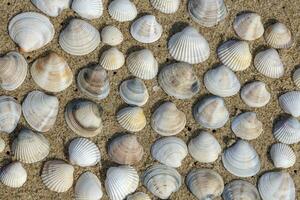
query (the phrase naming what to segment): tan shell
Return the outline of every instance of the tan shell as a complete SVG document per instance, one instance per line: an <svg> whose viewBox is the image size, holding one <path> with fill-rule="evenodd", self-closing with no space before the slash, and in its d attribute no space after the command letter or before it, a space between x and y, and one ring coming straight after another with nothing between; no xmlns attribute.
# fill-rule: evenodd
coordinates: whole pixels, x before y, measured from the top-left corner
<svg viewBox="0 0 300 200"><path fill-rule="evenodd" d="M103 52L100 58L100 60L99 62L102 67L107 70L116 70L122 67L125 63L125 57L123 53L115 47L113 47Z"/></svg>
<svg viewBox="0 0 300 200"><path fill-rule="evenodd" d="M124 108L119 111L118 112L116 117L119 124L125 129L132 132L137 132L142 130L146 125L146 118L144 114L143 109L139 107L127 107L125 108Z"/></svg>

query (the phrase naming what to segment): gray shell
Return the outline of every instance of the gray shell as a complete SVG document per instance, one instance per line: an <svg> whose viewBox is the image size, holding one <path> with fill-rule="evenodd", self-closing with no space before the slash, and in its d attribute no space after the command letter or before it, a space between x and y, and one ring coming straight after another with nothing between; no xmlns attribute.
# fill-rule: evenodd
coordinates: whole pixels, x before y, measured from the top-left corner
<svg viewBox="0 0 300 200"><path fill-rule="evenodd" d="M250 183L244 180L234 180L225 185L224 191L222 195L223 199L226 200L261 200L259 193L256 187Z"/></svg>

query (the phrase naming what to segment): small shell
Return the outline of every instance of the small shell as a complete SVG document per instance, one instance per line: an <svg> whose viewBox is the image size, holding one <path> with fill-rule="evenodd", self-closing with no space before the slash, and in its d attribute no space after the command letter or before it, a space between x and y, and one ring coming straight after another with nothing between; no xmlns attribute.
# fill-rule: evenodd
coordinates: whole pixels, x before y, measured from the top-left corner
<svg viewBox="0 0 300 200"><path fill-rule="evenodd" d="M122 43L123 39L124 39L123 36L122 32L116 27L114 26L107 26L102 29L101 34L102 42L111 46L116 46Z"/></svg>
<svg viewBox="0 0 300 200"><path fill-rule="evenodd" d="M152 15L146 15L134 21L132 25L131 26L130 32L133 38L142 43L151 43L155 42L160 39L161 36L163 32L163 29L161 25L156 21L156 17Z"/></svg>
<svg viewBox="0 0 300 200"><path fill-rule="evenodd" d="M144 173L142 178L143 182L143 185L155 196L161 199L169 199L172 193L178 191L181 186L182 182L182 179L180 174L173 168L169 167L165 165L156 164L148 168Z"/></svg>
<svg viewBox="0 0 300 200"><path fill-rule="evenodd" d="M217 52L218 56L222 63L234 71L241 71L245 70L251 65L252 57L248 43L244 41L232 40L228 40L219 47L218 46Z"/></svg>
<svg viewBox="0 0 300 200"><path fill-rule="evenodd" d="M291 31L282 23L278 22L268 27L265 32L264 37L267 43L272 47L278 49L286 48L290 48L293 44L293 37Z"/></svg>
<svg viewBox="0 0 300 200"><path fill-rule="evenodd" d="M73 177L74 169L72 165L68 164L64 161L60 160L50 160L45 163L43 167L41 177L44 184L49 190L60 193L68 191L71 188L73 184Z"/></svg>
<svg viewBox="0 0 300 200"><path fill-rule="evenodd" d="M127 107L125 108L124 108L119 111L118 112L116 117L119 124L125 129L131 132L137 132L143 130L146 125L146 118L144 114L143 109L139 107Z"/></svg>
<svg viewBox="0 0 300 200"><path fill-rule="evenodd" d="M299 117L300 115L300 91L290 91L280 96L278 102L279 100L279 104L283 111L289 114L290 114L295 117Z"/></svg>
<svg viewBox="0 0 300 200"><path fill-rule="evenodd" d="M173 35L170 39L168 43L168 48L169 52L174 59L178 61L186 62L192 64L197 64L203 62L209 58L210 52L210 48L208 43L204 36L199 33L194 27L190 26L188 26L180 32L177 33Z"/></svg>
<svg viewBox="0 0 300 200"><path fill-rule="evenodd" d="M244 86L243 87L241 91L241 97L245 104L246 104L251 107L255 107L257 108L265 106L269 102L271 98L271 94L269 92L266 87L266 84L260 81L255 81L250 83L249 83Z"/></svg>
<svg viewBox="0 0 300 200"><path fill-rule="evenodd" d="M186 183L188 187L188 188L191 192L198 200L215 199L221 196L222 193L224 189L224 182L222 177L216 172L210 169L192 169L188 174L186 178Z"/></svg>
<svg viewBox="0 0 300 200"><path fill-rule="evenodd" d="M204 78L204 82L205 86L209 92L215 95L222 97L229 97L234 95L238 93L239 91L241 86L239 81L237 77L234 72L224 65L222 65L218 67L210 70L206 72Z"/></svg>
<svg viewBox="0 0 300 200"><path fill-rule="evenodd" d="M161 70L159 74L158 79L160 85L166 93L170 96L172 96L178 99L190 99L200 91L200 82L194 70L193 69L192 65L186 63L180 62L181 63L176 63L168 65Z"/></svg>
<svg viewBox="0 0 300 200"><path fill-rule="evenodd" d="M0 177L0 181L5 185L14 188L19 188L23 186L27 179L27 173L20 162L13 162L9 164L2 168L1 167Z"/></svg>
<svg viewBox="0 0 300 200"><path fill-rule="evenodd" d="M182 0L150 0L151 5L156 9L163 13L170 14L175 13L178 9L180 5L181 1Z"/></svg>
<svg viewBox="0 0 300 200"><path fill-rule="evenodd" d="M50 92L59 92L64 90L70 86L72 82L73 78L73 75L71 70L68 64L65 60L65 59L61 57L57 54L53 52L51 52L51 53L44 57L38 59L32 64L31 71L31 75L36 84L42 88L43 89Z"/></svg>
<svg viewBox="0 0 300 200"><path fill-rule="evenodd" d="M236 136L242 139L248 140L252 140L255 139L260 136L263 131L263 126L262 122L258 120L256 113L252 112L247 112L243 113L234 118L232 122L231 127L232 130Z"/></svg>
<svg viewBox="0 0 300 200"><path fill-rule="evenodd" d="M287 144L295 144L299 142L300 142L300 123L297 118L291 117L287 117L287 118L279 120L280 121L276 122L273 130L273 134L276 139L281 142Z"/></svg>
<svg viewBox="0 0 300 200"><path fill-rule="evenodd" d="M103 195L101 183L97 176L90 172L86 172L82 174L81 174L77 181L76 185L75 186L75 200L99 200L101 199Z"/></svg>
<svg viewBox="0 0 300 200"><path fill-rule="evenodd" d="M96 19L101 17L103 13L103 5L102 0L73 0L72 5L72 9L78 14L82 17L88 19Z"/></svg>
<svg viewBox="0 0 300 200"><path fill-rule="evenodd" d="M111 48L103 52L100 58L100 60L99 62L102 67L107 70L116 70L122 67L125 63L125 57L123 53L116 48L114 47Z"/></svg>
<svg viewBox="0 0 300 200"><path fill-rule="evenodd" d="M27 74L28 65L25 59L22 55L17 52L10 52L5 55L5 56L0 58L0 87L5 90L11 91L16 89L21 86L25 79Z"/></svg>
<svg viewBox="0 0 300 200"><path fill-rule="evenodd" d="M20 48L21 52L30 52L41 48L50 42L54 37L55 31L54 27L50 21L47 17L41 14L34 12L24 12L17 15L10 20L8 27L8 31L11 38Z"/></svg>
<svg viewBox="0 0 300 200"><path fill-rule="evenodd" d="M152 127L154 131L163 136L170 136L175 135L182 131L184 129L186 122L186 117L184 113L178 109L174 103L169 102L165 102L157 108L151 117L151 127Z"/></svg>
<svg viewBox="0 0 300 200"><path fill-rule="evenodd" d="M135 76L142 79L148 80L152 79L157 75L158 71L158 63L153 54L150 50L146 49L136 51L130 54L126 60L129 71Z"/></svg>
<svg viewBox="0 0 300 200"><path fill-rule="evenodd" d="M3 152L6 146L5 142L1 137L0 139L0 153Z"/></svg>
<svg viewBox="0 0 300 200"><path fill-rule="evenodd" d="M260 168L260 162L259 157L257 153L253 147L247 142L243 140L238 140L237 142L230 147L225 150L223 155L222 156L222 161L225 168L232 174L239 177L248 177L256 175L259 172Z"/></svg>
<svg viewBox="0 0 300 200"><path fill-rule="evenodd" d="M50 149L50 145L49 142L45 136L39 133L35 133L32 131L28 129L22 129L18 135L16 139L14 139L11 149L16 159L22 162L27 163L33 163L38 162L46 158L49 153Z"/></svg>
<svg viewBox="0 0 300 200"><path fill-rule="evenodd" d="M59 106L59 102L57 97L56 96L48 95L40 91L35 90L35 91L28 93L22 105L22 111L25 118L28 124L34 129L40 132L46 132L50 130L54 125L57 117Z"/></svg>
<svg viewBox="0 0 300 200"><path fill-rule="evenodd" d="M110 167L107 171L105 183L105 187L108 195L111 200L122 200L128 195L134 192L138 187L139 181L139 177L137 172L133 167L127 166L121 166L117 167Z"/></svg>
<svg viewBox="0 0 300 200"><path fill-rule="evenodd" d="M110 16L117 21L121 22L132 21L137 15L138 13L135 4L133 3L129 0L114 0L109 4L108 11Z"/></svg>
<svg viewBox="0 0 300 200"><path fill-rule="evenodd" d="M211 163L216 161L221 153L222 150L220 145L216 138L214 136L207 132L201 131L199 135L191 140L188 145L188 149L191 156L197 161L203 163Z"/></svg>
<svg viewBox="0 0 300 200"><path fill-rule="evenodd" d="M14 131L20 119L21 113L21 106L14 98L7 96L0 96L0 131L8 134Z"/></svg>
<svg viewBox="0 0 300 200"><path fill-rule="evenodd" d="M184 159L188 154L188 150L186 145L184 141L176 137L165 137L155 141L151 148L151 154L153 158L159 161L159 162L168 166L176 168L181 166L181 164Z"/></svg>
<svg viewBox="0 0 300 200"><path fill-rule="evenodd" d="M223 127L225 125L229 118L229 113L225 105L224 100L220 97L215 96L212 96L205 98L198 102L194 108L193 111L193 115L195 119L200 125L205 127L206 128L210 128L215 129Z"/></svg>
<svg viewBox="0 0 300 200"><path fill-rule="evenodd" d="M274 165L277 168L287 168L291 167L295 164L296 160L296 156L292 148L285 144L279 143L272 145L270 151L270 155Z"/></svg>
<svg viewBox="0 0 300 200"><path fill-rule="evenodd" d="M261 200L259 193L255 186L248 182L244 180L234 180L225 185L224 191L222 195L223 199L226 200Z"/></svg>
<svg viewBox="0 0 300 200"><path fill-rule="evenodd" d="M141 192L137 192L133 194L130 194L132 195L127 196L126 200L151 200L151 198L145 193Z"/></svg>
<svg viewBox="0 0 300 200"><path fill-rule="evenodd" d="M56 17L61 14L63 10L69 8L71 3L71 0L31 0L32 3L40 10L47 15L52 17Z"/></svg>
<svg viewBox="0 0 300 200"><path fill-rule="evenodd" d="M59 43L62 49L66 52L72 55L79 56L86 55L90 53L96 49L99 46L100 42L100 34L98 30L86 21L79 19L72 19L67 26L60 34L59 39Z"/></svg>
<svg viewBox="0 0 300 200"><path fill-rule="evenodd" d="M293 81L295 85L299 88L300 88L300 68L298 68L298 69L294 71L293 75L292 79L293 77Z"/></svg>

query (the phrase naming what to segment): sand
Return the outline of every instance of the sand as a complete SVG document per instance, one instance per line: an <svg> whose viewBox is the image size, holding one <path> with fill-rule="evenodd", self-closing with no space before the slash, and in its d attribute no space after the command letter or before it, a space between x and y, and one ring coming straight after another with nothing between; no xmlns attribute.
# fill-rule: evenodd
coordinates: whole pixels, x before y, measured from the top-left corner
<svg viewBox="0 0 300 200"><path fill-rule="evenodd" d="M166 64L174 62L167 51L167 42L170 36L179 31L189 24L197 28L208 39L211 49L211 57L203 63L193 66L197 74L203 83L203 75L206 71L219 63L216 54L216 49L219 44L231 38L236 37L232 28L232 23L236 14L242 11L249 10L254 11L260 14L265 24L276 19L286 24L291 30L295 37L295 45L287 50L280 50L279 52L286 69L283 77L279 79L270 79L263 76L256 71L253 65L245 71L237 73L242 84L254 80L259 80L265 82L272 94L271 101L265 107L256 109L247 107L238 95L225 99L226 105L230 112L231 119L238 114L245 111L255 111L264 125L264 132L258 139L249 141L257 151L261 159L261 170L257 176L243 179L255 184L258 177L267 171L275 169L268 155L271 144L276 142L272 135L273 120L277 119L283 112L278 105L278 96L285 92L297 89L292 82L291 76L293 71L300 63L299 49L300 19L300 8L299 1L279 0L225 0L229 10L229 16L217 26L212 28L201 27L191 20L186 8L187 0L184 0L177 13L172 15L163 14L153 9L147 0L134 0L141 15L148 13L155 15L163 26L164 32L160 40L152 44L142 44L134 40L128 32L131 23L119 23L111 19L106 9L102 18L90 21L99 31L106 25L114 25L120 28L125 38L123 43L118 48L127 55L134 50L142 48L150 48L160 64L160 68ZM158 105L165 101L173 101L180 110L184 111L187 117L187 123L185 128L178 136L186 142L204 128L195 122L192 116L192 106L202 97L209 92L202 86L200 94L189 100L178 100L167 96L162 90L154 91L153 87L158 85L156 80L146 81L150 96L148 103L143 107L148 123L144 130L136 133L146 152L142 161L134 167L142 174L145 169L155 163L150 154L150 146L159 137L150 127L150 116ZM95 102L101 105L104 111L102 117L104 125L103 133L91 139L99 146L102 155L101 166L85 168L75 167L74 180L78 178L80 174L86 171L91 171L101 178L102 185L104 183L106 170L111 166L115 165L108 157L106 150L106 144L113 135L124 131L115 120L115 114L125 104L118 95L118 87L122 81L132 77L125 66L115 72L110 71L109 75L111 86L111 91L107 99ZM23 164L28 173L28 179L24 186L18 189L9 188L1 184L0 199L71 199L74 191L73 187L67 192L59 194L48 190L41 181L40 174L44 161L33 164ZM70 140L78 136L67 127L63 116L65 105L72 99L81 97L88 98L77 90L75 82L65 91L55 94L60 100L60 108L56 124L50 131L44 134L51 143L51 151L46 160L54 159L62 159L67 161L67 145ZM77 74L79 69L98 62L101 52L108 48L102 44L93 52L88 55L76 57L63 52L58 43L58 34L70 19L77 16L70 10L65 10L59 17L51 18L56 30L55 37L51 43L40 50L24 54L30 65L37 58L50 50L54 51L65 57L72 69L74 74ZM7 31L7 25L10 19L16 14L27 11L39 11L27 0L0 0L0 51L1 55L13 50L17 50L16 46L9 37ZM220 173L226 183L237 178L226 171L222 165L220 156L217 161L211 164L202 164L195 161L188 155L178 170L183 178L193 168L208 168L213 169ZM17 90L10 92L0 90L0 95L7 95L15 97L21 103L26 94L31 91L39 88L33 81L28 72L26 81ZM22 116L18 128L9 136L1 134L7 144L5 151L0 154L1 167L12 160L10 149L13 139L22 127L29 127ZM235 136L230 129L229 120L223 128L212 131L222 146L223 150L236 140ZM299 158L300 144L291 145L298 157L298 162L292 167L283 171L288 171L293 178L298 189L298 197L300 197L299 189L300 185L300 165ZM186 200L195 199L184 184L180 190L171 196L171 200ZM266 45L263 38L250 43L252 53L255 53ZM141 183L138 191L146 191ZM108 0L104 0L105 8L107 8ZM108 199L106 193L102 199Z"/></svg>

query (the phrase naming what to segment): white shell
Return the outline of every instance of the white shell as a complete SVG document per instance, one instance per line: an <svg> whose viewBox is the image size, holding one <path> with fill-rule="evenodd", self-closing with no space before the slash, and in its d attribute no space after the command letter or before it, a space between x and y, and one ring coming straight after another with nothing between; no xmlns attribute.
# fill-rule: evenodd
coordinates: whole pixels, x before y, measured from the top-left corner
<svg viewBox="0 0 300 200"><path fill-rule="evenodd" d="M133 194L132 194L128 196L127 196L126 200L151 200L151 199L148 195L148 194L141 192L137 192Z"/></svg>
<svg viewBox="0 0 300 200"><path fill-rule="evenodd" d="M72 3L72 9L82 17L88 19L96 19L101 17L103 13L103 5L102 0L73 0Z"/></svg>
<svg viewBox="0 0 300 200"><path fill-rule="evenodd" d="M138 12L134 3L133 3L129 0L114 0L109 4L108 11L110 16L117 21L121 22L132 21L137 16Z"/></svg>
<svg viewBox="0 0 300 200"><path fill-rule="evenodd" d="M5 142L1 137L0 139L0 153L3 152L6 146Z"/></svg>
<svg viewBox="0 0 300 200"><path fill-rule="evenodd" d="M300 123L297 118L291 117L287 117L289 118L282 119L275 123L273 130L273 134L276 139L281 142L287 144L295 144L299 142L300 142Z"/></svg>
<svg viewBox="0 0 300 200"><path fill-rule="evenodd" d="M31 0L32 3L40 10L47 15L52 17L56 17L61 14L63 10L69 8L71 3L71 0Z"/></svg>
<svg viewBox="0 0 300 200"><path fill-rule="evenodd" d="M137 132L143 130L146 125L146 118L144 114L143 109L139 107L127 107L125 108L124 108L119 111L118 112L116 117L119 124L125 129L131 132Z"/></svg>
<svg viewBox="0 0 300 200"><path fill-rule="evenodd" d="M299 68L295 70L293 74L293 78L292 76L294 84L299 88L300 88L300 68Z"/></svg>
<svg viewBox="0 0 300 200"><path fill-rule="evenodd" d="M18 188L23 186L27 179L27 173L20 162L13 162L1 168L0 177L0 181L5 185L14 188Z"/></svg>
<svg viewBox="0 0 300 200"><path fill-rule="evenodd" d="M222 195L223 199L226 200L261 200L259 193L256 187L250 183L244 180L234 180L225 185L224 191Z"/></svg>
<svg viewBox="0 0 300 200"><path fill-rule="evenodd" d="M17 126L18 123L21 115L21 106L14 98L7 96L0 96L0 131L8 134L14 131Z"/></svg>
<svg viewBox="0 0 300 200"><path fill-rule="evenodd" d="M101 183L97 176L90 172L86 172L82 174L81 174L76 183L75 188L75 200L99 200L101 199L103 195Z"/></svg>
<svg viewBox="0 0 300 200"><path fill-rule="evenodd" d="M265 106L269 102L271 98L271 94L269 92L266 87L266 84L260 81L255 81L250 83L249 83L244 86L243 87L241 91L241 97L245 104L246 104L251 107L256 107L256 108Z"/></svg>
<svg viewBox="0 0 300 200"><path fill-rule="evenodd" d="M104 69L109 70L116 70L122 67L125 63L125 57L123 53L116 48L114 47L111 48L103 52L100 58L100 64Z"/></svg>
<svg viewBox="0 0 300 200"><path fill-rule="evenodd" d="M292 148L285 144L279 143L272 145L270 151L270 155L274 165L277 168L287 168L291 167L295 164L296 160L296 156Z"/></svg>
<svg viewBox="0 0 300 200"><path fill-rule="evenodd" d="M278 22L268 27L265 32L264 37L267 43L272 47L278 49L286 48L290 48L293 44L293 37L291 31L282 23Z"/></svg>
<svg viewBox="0 0 300 200"><path fill-rule="evenodd" d="M295 117L299 117L300 115L300 91L290 91L280 96L278 101L280 106L283 110L285 112L289 114L290 114Z"/></svg>
<svg viewBox="0 0 300 200"><path fill-rule="evenodd" d="M179 6L180 6L181 0L150 0L150 2L153 7L161 12L168 14L170 14L174 13L178 10Z"/></svg>
<svg viewBox="0 0 300 200"><path fill-rule="evenodd" d="M107 26L103 28L101 32L101 36L102 42L111 46L115 46L121 44L124 38L122 33L117 27L113 26Z"/></svg>

